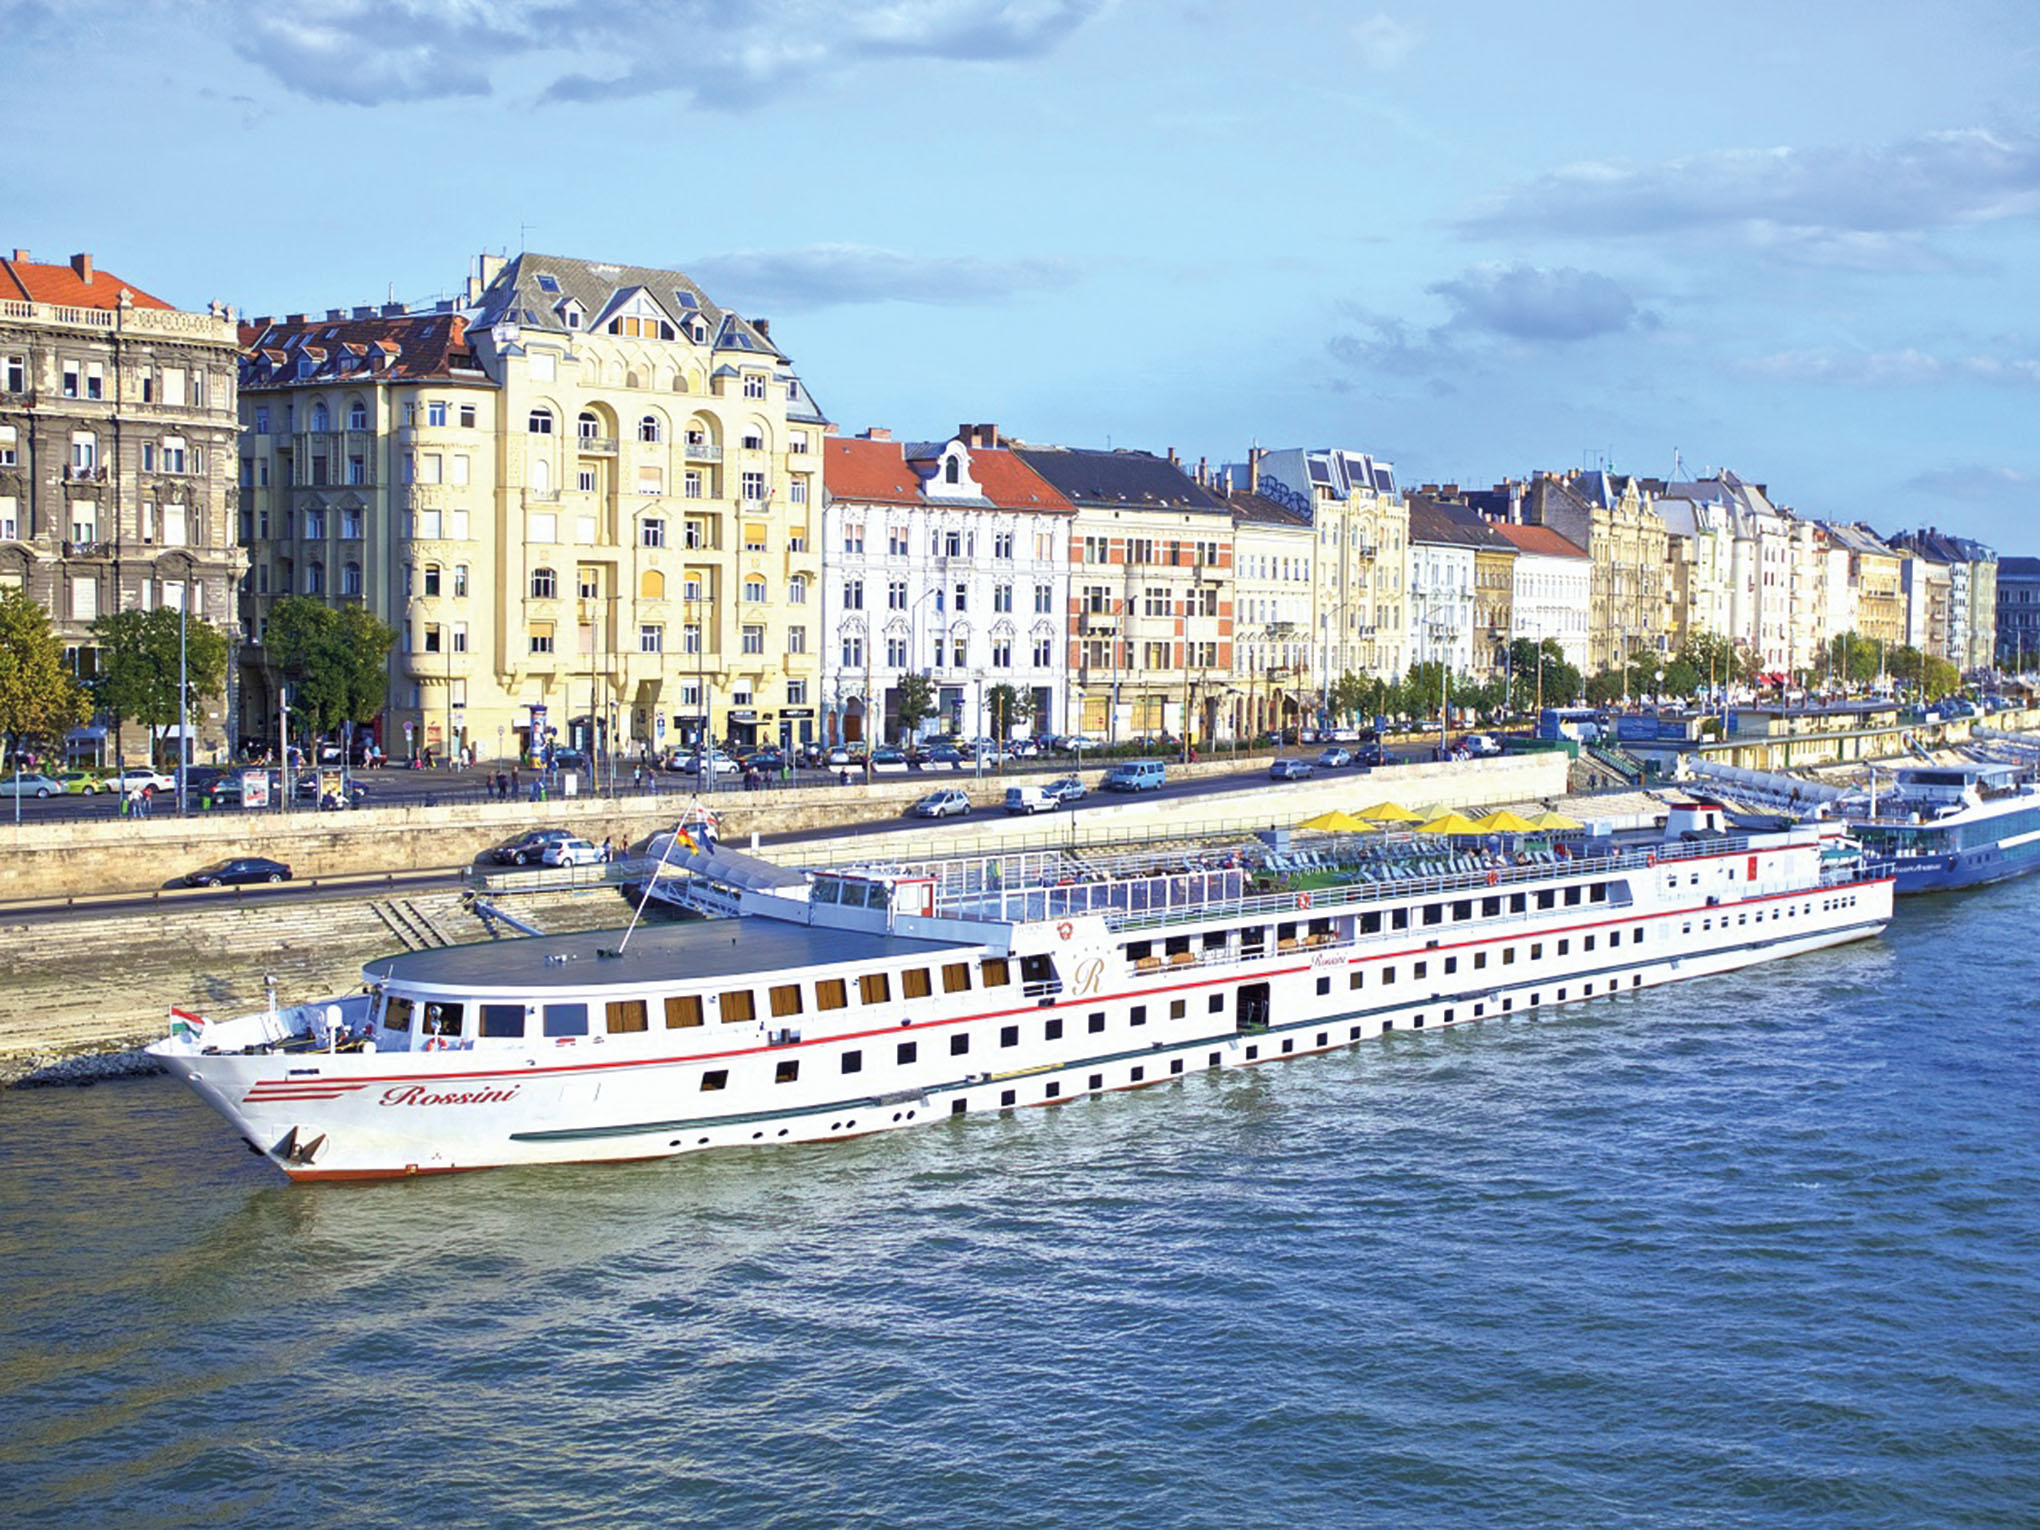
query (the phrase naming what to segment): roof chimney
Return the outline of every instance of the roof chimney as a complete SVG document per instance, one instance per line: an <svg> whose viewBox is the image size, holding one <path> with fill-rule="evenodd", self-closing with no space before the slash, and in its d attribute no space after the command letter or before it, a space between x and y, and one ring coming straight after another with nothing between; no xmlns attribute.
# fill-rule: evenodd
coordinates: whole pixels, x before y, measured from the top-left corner
<svg viewBox="0 0 2040 1530"><path fill-rule="evenodd" d="M999 434L996 424L992 422L983 422L978 425L978 435L977 446L982 449L994 449L998 448Z"/></svg>
<svg viewBox="0 0 2040 1530"><path fill-rule="evenodd" d="M31 263L31 256L27 249L15 248L12 253L12 260L16 263Z"/></svg>
<svg viewBox="0 0 2040 1530"><path fill-rule="evenodd" d="M863 438L872 441L891 441L891 429L884 427L870 427L863 434Z"/></svg>
<svg viewBox="0 0 2040 1530"><path fill-rule="evenodd" d="M93 256L88 252L81 252L73 256L70 262L73 270L85 285L92 284L94 277Z"/></svg>
<svg viewBox="0 0 2040 1530"><path fill-rule="evenodd" d="M752 326L761 338L770 339L770 321L766 318L759 317L749 320Z"/></svg>
<svg viewBox="0 0 2040 1530"><path fill-rule="evenodd" d="M1248 493L1259 494L1259 478L1262 449L1257 446L1252 446L1249 451L1248 468Z"/></svg>

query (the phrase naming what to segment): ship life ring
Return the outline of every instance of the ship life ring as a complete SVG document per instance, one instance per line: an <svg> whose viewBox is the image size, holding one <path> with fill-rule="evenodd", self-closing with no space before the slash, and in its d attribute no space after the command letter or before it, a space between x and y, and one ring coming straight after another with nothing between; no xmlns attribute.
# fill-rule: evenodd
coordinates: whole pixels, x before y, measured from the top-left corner
<svg viewBox="0 0 2040 1530"><path fill-rule="evenodd" d="M445 1050L447 1045L445 1037L435 1036L428 1039L425 1045L425 1051L436 1051Z"/></svg>
<svg viewBox="0 0 2040 1530"><path fill-rule="evenodd" d="M1299 909L1308 909L1312 907L1312 894L1308 892L1302 892L1295 895L1295 907Z"/></svg>
<svg viewBox="0 0 2040 1530"><path fill-rule="evenodd" d="M1647 867L1654 868L1657 863L1657 857L1655 852L1647 852L1646 863Z"/></svg>
<svg viewBox="0 0 2040 1530"><path fill-rule="evenodd" d="M1068 921L1062 921L1056 927L1056 931L1059 938L1066 941L1072 938L1073 932L1073 924Z"/></svg>
<svg viewBox="0 0 2040 1530"><path fill-rule="evenodd" d="M1499 872L1495 869L1489 869L1486 874L1486 885L1493 888L1499 884Z"/></svg>

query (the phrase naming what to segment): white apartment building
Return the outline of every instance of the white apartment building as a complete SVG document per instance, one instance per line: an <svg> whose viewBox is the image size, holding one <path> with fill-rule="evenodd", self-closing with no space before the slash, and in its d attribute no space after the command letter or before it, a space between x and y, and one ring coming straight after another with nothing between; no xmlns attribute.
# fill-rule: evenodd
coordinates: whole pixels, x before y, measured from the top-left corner
<svg viewBox="0 0 2040 1530"><path fill-rule="evenodd" d="M1593 575L1591 555L1547 526L1502 523L1492 528L1515 547L1511 638L1541 643L1549 639L1558 642L1568 662L1585 674L1592 654L1589 628Z"/></svg>

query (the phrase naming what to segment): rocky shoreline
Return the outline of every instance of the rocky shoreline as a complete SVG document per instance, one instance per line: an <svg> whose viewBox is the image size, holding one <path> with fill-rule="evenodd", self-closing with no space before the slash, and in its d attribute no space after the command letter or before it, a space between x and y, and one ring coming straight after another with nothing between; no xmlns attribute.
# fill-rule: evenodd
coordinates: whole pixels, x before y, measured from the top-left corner
<svg viewBox="0 0 2040 1530"><path fill-rule="evenodd" d="M84 1087L110 1080L147 1076L162 1072L161 1066L142 1049L145 1043L139 1042L113 1050L65 1054L49 1053L30 1053L0 1056L0 1088Z"/></svg>

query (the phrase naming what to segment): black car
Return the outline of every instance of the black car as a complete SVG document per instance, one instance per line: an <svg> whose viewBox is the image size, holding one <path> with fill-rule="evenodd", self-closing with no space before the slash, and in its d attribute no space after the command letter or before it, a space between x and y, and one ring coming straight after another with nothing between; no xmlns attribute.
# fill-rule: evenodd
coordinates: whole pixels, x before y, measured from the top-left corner
<svg viewBox="0 0 2040 1530"><path fill-rule="evenodd" d="M291 868L286 864L272 859L251 856L230 858L217 861L190 873L183 880L188 887L213 887L257 883L280 883L292 879Z"/></svg>
<svg viewBox="0 0 2040 1530"><path fill-rule="evenodd" d="M499 864L509 864L521 866L540 864L545 847L549 844L577 837L572 831L558 828L543 828L530 830L488 851L490 859Z"/></svg>

